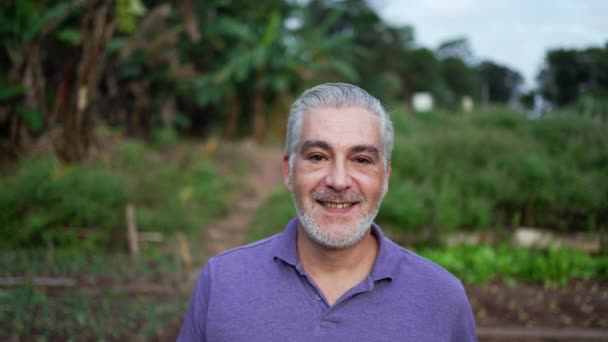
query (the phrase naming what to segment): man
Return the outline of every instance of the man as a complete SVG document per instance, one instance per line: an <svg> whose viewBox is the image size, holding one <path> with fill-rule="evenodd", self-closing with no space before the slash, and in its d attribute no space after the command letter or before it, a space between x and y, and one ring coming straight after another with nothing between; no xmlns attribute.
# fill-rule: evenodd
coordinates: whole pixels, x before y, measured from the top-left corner
<svg viewBox="0 0 608 342"><path fill-rule="evenodd" d="M393 142L393 130L391 121L379 101L360 88L347 84L337 83L320 85L304 92L295 102L290 110L283 168L285 185L292 192L298 216L287 224L283 232L258 242L231 250L210 259L197 281L179 339L183 341L476 341L475 324L468 300L460 282L439 266L397 245L384 236L379 227L372 222L387 191L391 169L390 159Z"/></svg>

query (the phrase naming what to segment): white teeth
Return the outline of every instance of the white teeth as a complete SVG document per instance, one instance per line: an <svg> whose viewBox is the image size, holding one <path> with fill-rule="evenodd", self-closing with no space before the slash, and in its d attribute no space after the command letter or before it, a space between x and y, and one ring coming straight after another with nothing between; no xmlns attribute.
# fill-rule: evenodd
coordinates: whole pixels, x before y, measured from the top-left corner
<svg viewBox="0 0 608 342"><path fill-rule="evenodd" d="M339 203L325 202L324 204L329 207L334 208L345 208L349 207L353 205L352 203Z"/></svg>

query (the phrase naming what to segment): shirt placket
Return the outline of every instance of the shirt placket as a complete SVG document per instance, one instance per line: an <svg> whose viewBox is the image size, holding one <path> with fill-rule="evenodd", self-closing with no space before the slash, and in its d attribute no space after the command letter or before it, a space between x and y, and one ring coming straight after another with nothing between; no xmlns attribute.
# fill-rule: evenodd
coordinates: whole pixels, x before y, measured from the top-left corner
<svg viewBox="0 0 608 342"><path fill-rule="evenodd" d="M320 290L314 282L302 268L301 264L296 265L296 269L299 275L303 286L305 290L310 296L314 304L319 310L319 314L321 315L326 312L329 308L328 302Z"/></svg>

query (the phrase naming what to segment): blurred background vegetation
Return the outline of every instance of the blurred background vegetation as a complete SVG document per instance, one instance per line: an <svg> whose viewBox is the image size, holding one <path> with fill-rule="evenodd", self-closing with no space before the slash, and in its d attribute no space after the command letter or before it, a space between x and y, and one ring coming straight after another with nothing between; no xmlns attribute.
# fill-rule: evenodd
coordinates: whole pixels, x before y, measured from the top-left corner
<svg viewBox="0 0 608 342"><path fill-rule="evenodd" d="M213 146L249 139L259 144L279 146L283 141L288 107L303 90L320 82L341 81L356 83L383 101L392 115L396 132L391 187L378 219L383 226L431 249L443 235L453 231L497 231L506 234L521 226L605 236L608 225L608 45L581 49L548 50L534 89L523 90L523 78L517 71L495 62L476 58L466 38L447 41L434 50L417 44L414 27L386 24L367 1L193 0L38 1L22 0L0 4L0 225L1 276L71 275L85 279L91 267L102 273L120 269L118 261L104 266L95 256L126 251L125 208L130 203L137 205L136 223L141 230L174 236L182 231L190 238L200 237L200 229L229 210L230 196L242 189L243 164L228 173L212 155ZM421 250L469 282L489 281L497 275L563 284L572 277L608 279L607 259L561 249L538 254L537 268L509 268L505 265L522 265L535 257L500 246L493 250L466 247ZM0 325L14 327L10 336L27 336L32 330L44 336L64 336L94 325L96 320L112 325L112 312L121 311L124 294L107 293L94 303L79 297L49 297L29 284L3 297ZM152 336L165 336L163 318L184 309L184 297L166 301L160 308L140 300L120 331L90 330L92 335L117 338L137 331ZM278 188L258 214L250 238L258 238L280 230L294 212L288 191ZM175 278L176 257L159 247L148 251L128 270L117 272L124 282L157 269ZM415 113L409 101L417 92L429 92L437 105L431 112ZM73 325L52 327L63 307L83 314ZM28 309L55 317L28 325ZM466 95L475 103L473 111L463 109L461 102ZM143 316L152 311L153 322Z"/></svg>

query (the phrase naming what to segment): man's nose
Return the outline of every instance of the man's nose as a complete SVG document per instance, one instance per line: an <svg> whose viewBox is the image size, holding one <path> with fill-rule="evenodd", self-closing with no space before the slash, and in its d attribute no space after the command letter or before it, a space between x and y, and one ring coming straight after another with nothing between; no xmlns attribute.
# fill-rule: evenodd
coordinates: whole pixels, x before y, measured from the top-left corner
<svg viewBox="0 0 608 342"><path fill-rule="evenodd" d="M335 190L336 191L343 191L351 187L352 180L347 167L344 162L333 161L330 166L325 180L326 186Z"/></svg>

